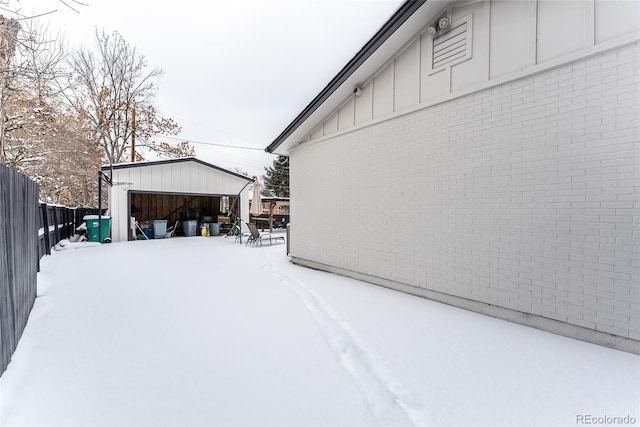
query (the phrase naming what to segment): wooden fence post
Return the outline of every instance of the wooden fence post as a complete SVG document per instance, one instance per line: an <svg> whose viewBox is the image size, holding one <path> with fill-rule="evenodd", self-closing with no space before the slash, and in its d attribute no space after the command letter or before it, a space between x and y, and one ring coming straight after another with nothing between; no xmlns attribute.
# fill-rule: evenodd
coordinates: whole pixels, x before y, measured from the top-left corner
<svg viewBox="0 0 640 427"><path fill-rule="evenodd" d="M56 243L60 241L59 221L58 216L58 209L55 205L52 208L53 219L52 217L54 228L54 238Z"/></svg>
<svg viewBox="0 0 640 427"><path fill-rule="evenodd" d="M49 226L48 209L48 205L45 203L40 203L42 219L43 229L43 233L45 249L45 254L50 255L51 254L50 250L51 246L50 241Z"/></svg>

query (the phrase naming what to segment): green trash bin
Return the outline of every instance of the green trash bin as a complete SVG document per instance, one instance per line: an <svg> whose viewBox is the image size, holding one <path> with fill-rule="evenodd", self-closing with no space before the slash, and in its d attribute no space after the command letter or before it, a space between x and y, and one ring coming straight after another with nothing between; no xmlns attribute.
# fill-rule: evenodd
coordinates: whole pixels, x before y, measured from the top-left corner
<svg viewBox="0 0 640 427"><path fill-rule="evenodd" d="M82 218L86 222L87 228L87 237L90 242L99 242L99 222L101 225L101 231L102 243L111 241L110 226L110 222L111 218L108 216L101 216L99 221L99 215L87 215Z"/></svg>

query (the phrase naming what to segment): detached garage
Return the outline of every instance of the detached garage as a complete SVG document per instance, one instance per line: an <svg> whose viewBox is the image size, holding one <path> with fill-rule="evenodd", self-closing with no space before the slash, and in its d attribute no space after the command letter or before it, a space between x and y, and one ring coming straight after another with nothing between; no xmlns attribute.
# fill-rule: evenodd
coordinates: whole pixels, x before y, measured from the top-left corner
<svg viewBox="0 0 640 427"><path fill-rule="evenodd" d="M186 220L196 220L200 222L220 222L222 231L230 222L227 212L232 212L240 217L247 216L249 211L248 196L248 186L252 179L216 166L195 158L183 158L170 160L119 164L102 167L102 171L112 179L113 186L110 187L108 204L111 215L111 234L114 242L131 240L135 238L131 218L141 224L147 221L164 220L171 226Z"/></svg>

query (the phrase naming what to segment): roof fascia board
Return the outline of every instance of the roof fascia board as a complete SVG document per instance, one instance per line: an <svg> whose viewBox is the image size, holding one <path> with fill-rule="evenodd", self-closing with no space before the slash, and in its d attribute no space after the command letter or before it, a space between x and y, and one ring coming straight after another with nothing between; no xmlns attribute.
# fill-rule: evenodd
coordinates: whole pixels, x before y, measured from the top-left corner
<svg viewBox="0 0 640 427"><path fill-rule="evenodd" d="M306 120L368 59L375 53L377 49L385 43L404 22L412 16L414 12L420 8L427 0L408 0L403 3L386 23L382 27L329 83L276 139L267 147L265 151L272 153Z"/></svg>
<svg viewBox="0 0 640 427"><path fill-rule="evenodd" d="M105 165L101 166L101 170L103 171L123 169L139 167L163 165L168 164L173 164L185 162L194 162L230 175L249 181L253 181L253 179L217 166L193 157L189 157L187 158L170 159L164 160L142 162L126 163L110 165Z"/></svg>

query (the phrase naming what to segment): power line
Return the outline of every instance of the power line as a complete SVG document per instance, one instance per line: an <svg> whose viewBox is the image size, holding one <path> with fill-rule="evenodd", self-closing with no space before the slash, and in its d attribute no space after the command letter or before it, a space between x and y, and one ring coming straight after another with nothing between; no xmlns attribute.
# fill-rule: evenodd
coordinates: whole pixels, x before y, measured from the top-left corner
<svg viewBox="0 0 640 427"><path fill-rule="evenodd" d="M202 142L203 147L194 147L205 152L204 153L199 151L197 156L202 156L206 160L214 161L216 165L224 167L233 171L235 167L239 170L252 170L251 175L261 176L265 174L265 170L269 165L266 160L262 160L253 159L250 153L243 155L233 154L222 149L218 150L212 146L210 151L206 146L214 144ZM166 138L179 141L184 141L189 142L188 140L164 135L160 135L159 138ZM254 147L245 147L249 150L254 151L260 150L266 154L270 154ZM243 147L219 144L215 144L223 147L239 148ZM137 137L146 143L152 144L153 143L145 138ZM212 154L211 150L216 150Z"/></svg>
<svg viewBox="0 0 640 427"><path fill-rule="evenodd" d="M190 143L222 147L228 148L232 148L248 150L252 150L266 152L264 148L250 147L238 146L226 144L216 143L210 142L198 141L187 139L178 138L164 135L158 135L159 137L177 141ZM270 154L272 153L267 153Z"/></svg>

